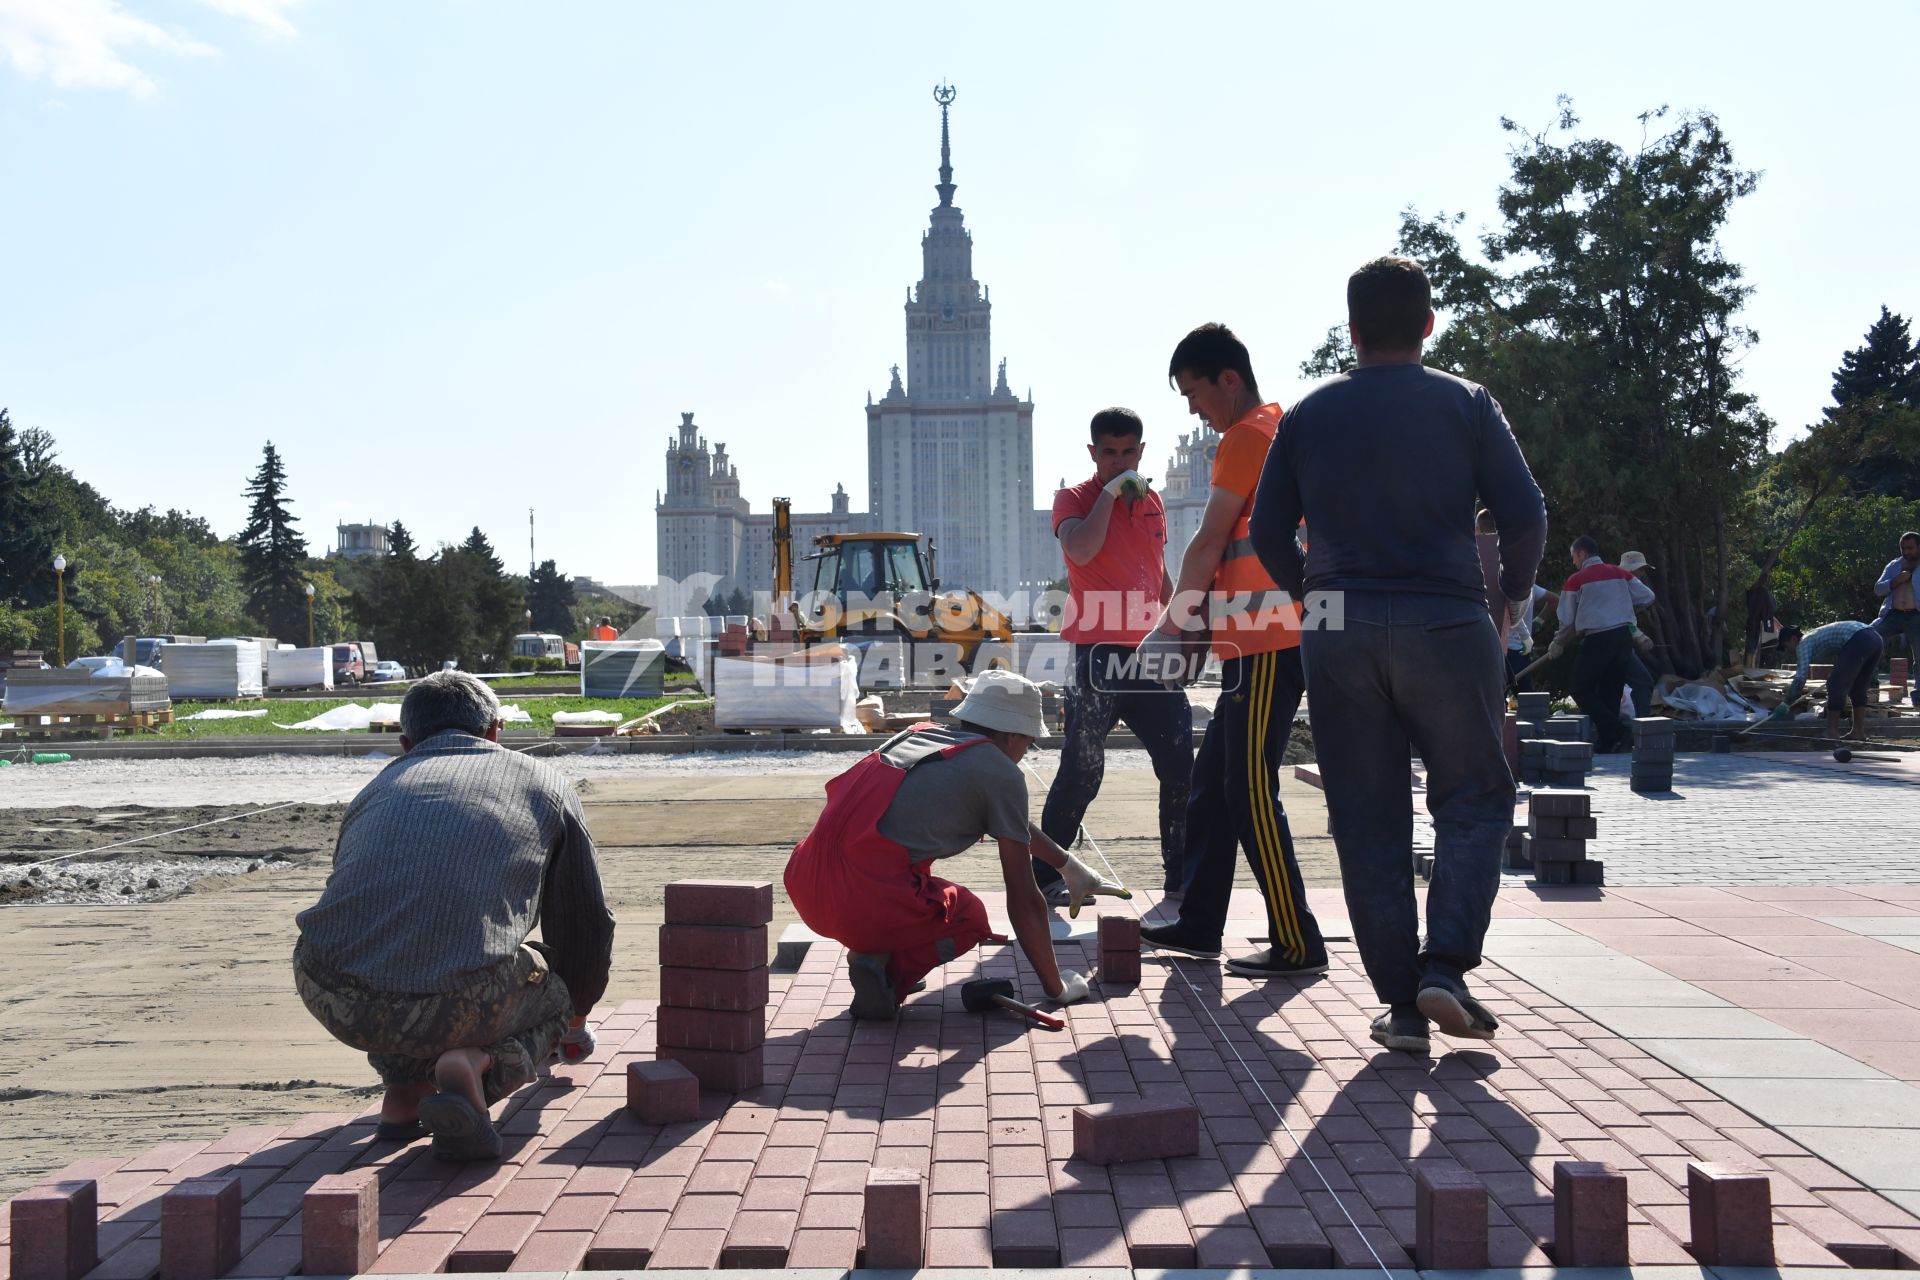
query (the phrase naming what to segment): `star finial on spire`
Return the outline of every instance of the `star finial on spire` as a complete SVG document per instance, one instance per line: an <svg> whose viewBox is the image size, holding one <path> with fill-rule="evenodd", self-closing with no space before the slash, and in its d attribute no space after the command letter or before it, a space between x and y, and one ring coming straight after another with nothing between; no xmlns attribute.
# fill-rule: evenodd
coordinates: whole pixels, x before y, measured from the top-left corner
<svg viewBox="0 0 1920 1280"><path fill-rule="evenodd" d="M953 193L957 186L952 181L952 172L948 123L948 108L957 95L957 90L944 81L932 91L934 98L941 108L942 116L940 181L936 187L940 200L940 207L951 207Z"/></svg>

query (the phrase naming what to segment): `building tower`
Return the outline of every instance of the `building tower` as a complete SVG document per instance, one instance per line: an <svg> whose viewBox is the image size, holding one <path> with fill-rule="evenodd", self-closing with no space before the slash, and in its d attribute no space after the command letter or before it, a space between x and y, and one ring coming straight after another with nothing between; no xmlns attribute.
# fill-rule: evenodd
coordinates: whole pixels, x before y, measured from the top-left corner
<svg viewBox="0 0 1920 1280"><path fill-rule="evenodd" d="M938 550L938 572L946 584L1009 593L1031 585L1036 557L1032 462L1032 403L1010 391L1003 359L996 378L991 358L991 296L974 277L971 239L955 196L948 112L957 92L944 83L933 92L941 111L941 157L936 205L922 239L922 279L909 290L905 307L907 354L905 376L896 364L886 396L868 404L869 510L874 528L921 531Z"/></svg>

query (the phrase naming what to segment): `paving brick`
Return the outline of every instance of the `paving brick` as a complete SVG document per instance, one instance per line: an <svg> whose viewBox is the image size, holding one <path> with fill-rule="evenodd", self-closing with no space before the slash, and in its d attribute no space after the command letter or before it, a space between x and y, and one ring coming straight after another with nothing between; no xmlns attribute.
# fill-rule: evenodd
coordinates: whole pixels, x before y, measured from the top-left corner
<svg viewBox="0 0 1920 1280"><path fill-rule="evenodd" d="M1137 949L1129 951L1101 951L1097 973L1102 984L1121 986L1138 984L1141 979L1141 954Z"/></svg>
<svg viewBox="0 0 1920 1280"><path fill-rule="evenodd" d="M666 1006L737 1011L760 1010L768 1005L770 996L769 971L765 965L734 970L674 967L662 967L660 971L660 1002Z"/></svg>
<svg viewBox="0 0 1920 1280"><path fill-rule="evenodd" d="M659 961L663 966L740 971L766 967L768 960L766 926L746 927L663 924L659 932Z"/></svg>
<svg viewBox="0 0 1920 1280"><path fill-rule="evenodd" d="M718 1268L726 1237L726 1231L719 1229L687 1229L669 1228L662 1236L648 1264L650 1270L712 1270Z"/></svg>
<svg viewBox="0 0 1920 1280"><path fill-rule="evenodd" d="M925 1262L924 1234L927 1224L925 1179L918 1170L876 1166L867 1174L864 1185L863 1226L865 1243L864 1266L877 1269L919 1269Z"/></svg>
<svg viewBox="0 0 1920 1280"><path fill-rule="evenodd" d="M715 880L680 880L665 885L664 918L669 925L766 926L773 918L773 884L768 881Z"/></svg>
<svg viewBox="0 0 1920 1280"><path fill-rule="evenodd" d="M1140 1099L1086 1104L1073 1109L1073 1156L1098 1165L1196 1154L1199 1148L1199 1111L1190 1103Z"/></svg>
<svg viewBox="0 0 1920 1280"><path fill-rule="evenodd" d="M1132 915L1103 915L1099 917L1097 936L1100 952L1139 952L1141 945L1140 937L1141 923L1139 917Z"/></svg>
<svg viewBox="0 0 1920 1280"><path fill-rule="evenodd" d="M511 1272L562 1273L580 1270L593 1238L592 1231L537 1230L528 1239L507 1269Z"/></svg>
<svg viewBox="0 0 1920 1280"><path fill-rule="evenodd" d="M1735 1166L1694 1161L1686 1165L1692 1252L1703 1266L1772 1266L1775 1260L1770 1187L1767 1175Z"/></svg>
<svg viewBox="0 0 1920 1280"><path fill-rule="evenodd" d="M1125 1214L1124 1230L1131 1265L1136 1268L1192 1268L1196 1261L1196 1251L1191 1231L1184 1217L1177 1209L1161 1207L1131 1210Z"/></svg>
<svg viewBox="0 0 1920 1280"><path fill-rule="evenodd" d="M377 1174L371 1170L324 1176L309 1187L301 1200L301 1269L305 1275L353 1275L369 1270L379 1255L381 1190Z"/></svg>
<svg viewBox="0 0 1920 1280"><path fill-rule="evenodd" d="M683 1048L737 1052L759 1048L765 1043L766 1018L760 1010L728 1011L662 1005L655 1024L656 1044L661 1047Z"/></svg>
<svg viewBox="0 0 1920 1280"><path fill-rule="evenodd" d="M56 1180L24 1191L12 1199L8 1217L9 1242L7 1251L11 1276L16 1280L77 1280L98 1264L98 1184L93 1178Z"/></svg>
<svg viewBox="0 0 1920 1280"><path fill-rule="evenodd" d="M242 1185L237 1177L188 1180L177 1184L161 1196L161 1280L214 1280L227 1274L240 1260Z"/></svg>
<svg viewBox="0 0 1920 1280"><path fill-rule="evenodd" d="M532 1213L506 1213L488 1212L462 1238L447 1257L446 1269L450 1272L506 1271L514 1258L540 1224L540 1215Z"/></svg>
<svg viewBox="0 0 1920 1280"><path fill-rule="evenodd" d="M1424 1269L1482 1269L1488 1266L1488 1193L1485 1184L1469 1169L1423 1160L1415 1170L1415 1260Z"/></svg>
<svg viewBox="0 0 1920 1280"><path fill-rule="evenodd" d="M1334 1253L1325 1233L1310 1210L1303 1207L1253 1205L1248 1208L1248 1216L1267 1253L1268 1265L1277 1268L1324 1269L1334 1266Z"/></svg>
<svg viewBox="0 0 1920 1280"><path fill-rule="evenodd" d="M859 1231L852 1229L805 1229L796 1231L788 1252L787 1266L791 1269L824 1269L848 1271L856 1266L859 1253Z"/></svg>
<svg viewBox="0 0 1920 1280"><path fill-rule="evenodd" d="M990 1231L993 1264L996 1268L1015 1267L1054 1267L1060 1265L1060 1250L1057 1230L1053 1214L1045 1209L1021 1209L994 1213L991 1218Z"/></svg>
<svg viewBox="0 0 1920 1280"><path fill-rule="evenodd" d="M622 1211L617 1209L608 1215L594 1235L586 1254L585 1265L588 1270L636 1270L646 1268L666 1227L669 1215L666 1211Z"/></svg>
<svg viewBox="0 0 1920 1280"><path fill-rule="evenodd" d="M663 1046L655 1050L658 1059L677 1063L689 1070L698 1080L701 1089L719 1093L740 1094L759 1088L766 1083L766 1066L763 1048L734 1052Z"/></svg>
<svg viewBox="0 0 1920 1280"><path fill-rule="evenodd" d="M1629 1183L1627 1177L1609 1165L1597 1162L1557 1161L1553 1171L1553 1256L1557 1266L1628 1266Z"/></svg>

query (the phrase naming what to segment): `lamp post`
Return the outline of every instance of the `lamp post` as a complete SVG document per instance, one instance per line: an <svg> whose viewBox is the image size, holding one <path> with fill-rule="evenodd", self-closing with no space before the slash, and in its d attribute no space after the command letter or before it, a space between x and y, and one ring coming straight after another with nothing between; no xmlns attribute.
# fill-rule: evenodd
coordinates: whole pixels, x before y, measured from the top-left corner
<svg viewBox="0 0 1920 1280"><path fill-rule="evenodd" d="M313 613L313 600L315 593L314 585L310 582L304 586L309 637L309 648L314 647L315 643Z"/></svg>
<svg viewBox="0 0 1920 1280"><path fill-rule="evenodd" d="M161 576L154 574L148 577L151 599L151 622L152 628L156 633L161 629L160 606L160 592Z"/></svg>
<svg viewBox="0 0 1920 1280"><path fill-rule="evenodd" d="M56 609L57 663L59 667L65 668L64 643L64 571L67 566L67 561L64 555L56 554L52 562L56 577L57 605Z"/></svg>

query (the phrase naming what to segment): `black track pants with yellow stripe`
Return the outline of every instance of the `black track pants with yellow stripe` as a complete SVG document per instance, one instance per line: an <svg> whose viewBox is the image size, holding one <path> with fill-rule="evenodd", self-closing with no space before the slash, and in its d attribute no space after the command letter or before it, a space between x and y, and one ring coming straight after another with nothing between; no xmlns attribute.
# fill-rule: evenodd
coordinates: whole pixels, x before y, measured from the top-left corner
<svg viewBox="0 0 1920 1280"><path fill-rule="evenodd" d="M1278 790L1278 771L1305 685L1298 647L1229 660L1222 665L1222 692L1196 758L1186 824L1185 896L1180 921L1199 936L1220 937L1226 924L1238 849L1243 849L1265 902L1269 937L1278 953L1305 966L1325 961L1325 943L1307 903L1289 827Z"/></svg>

